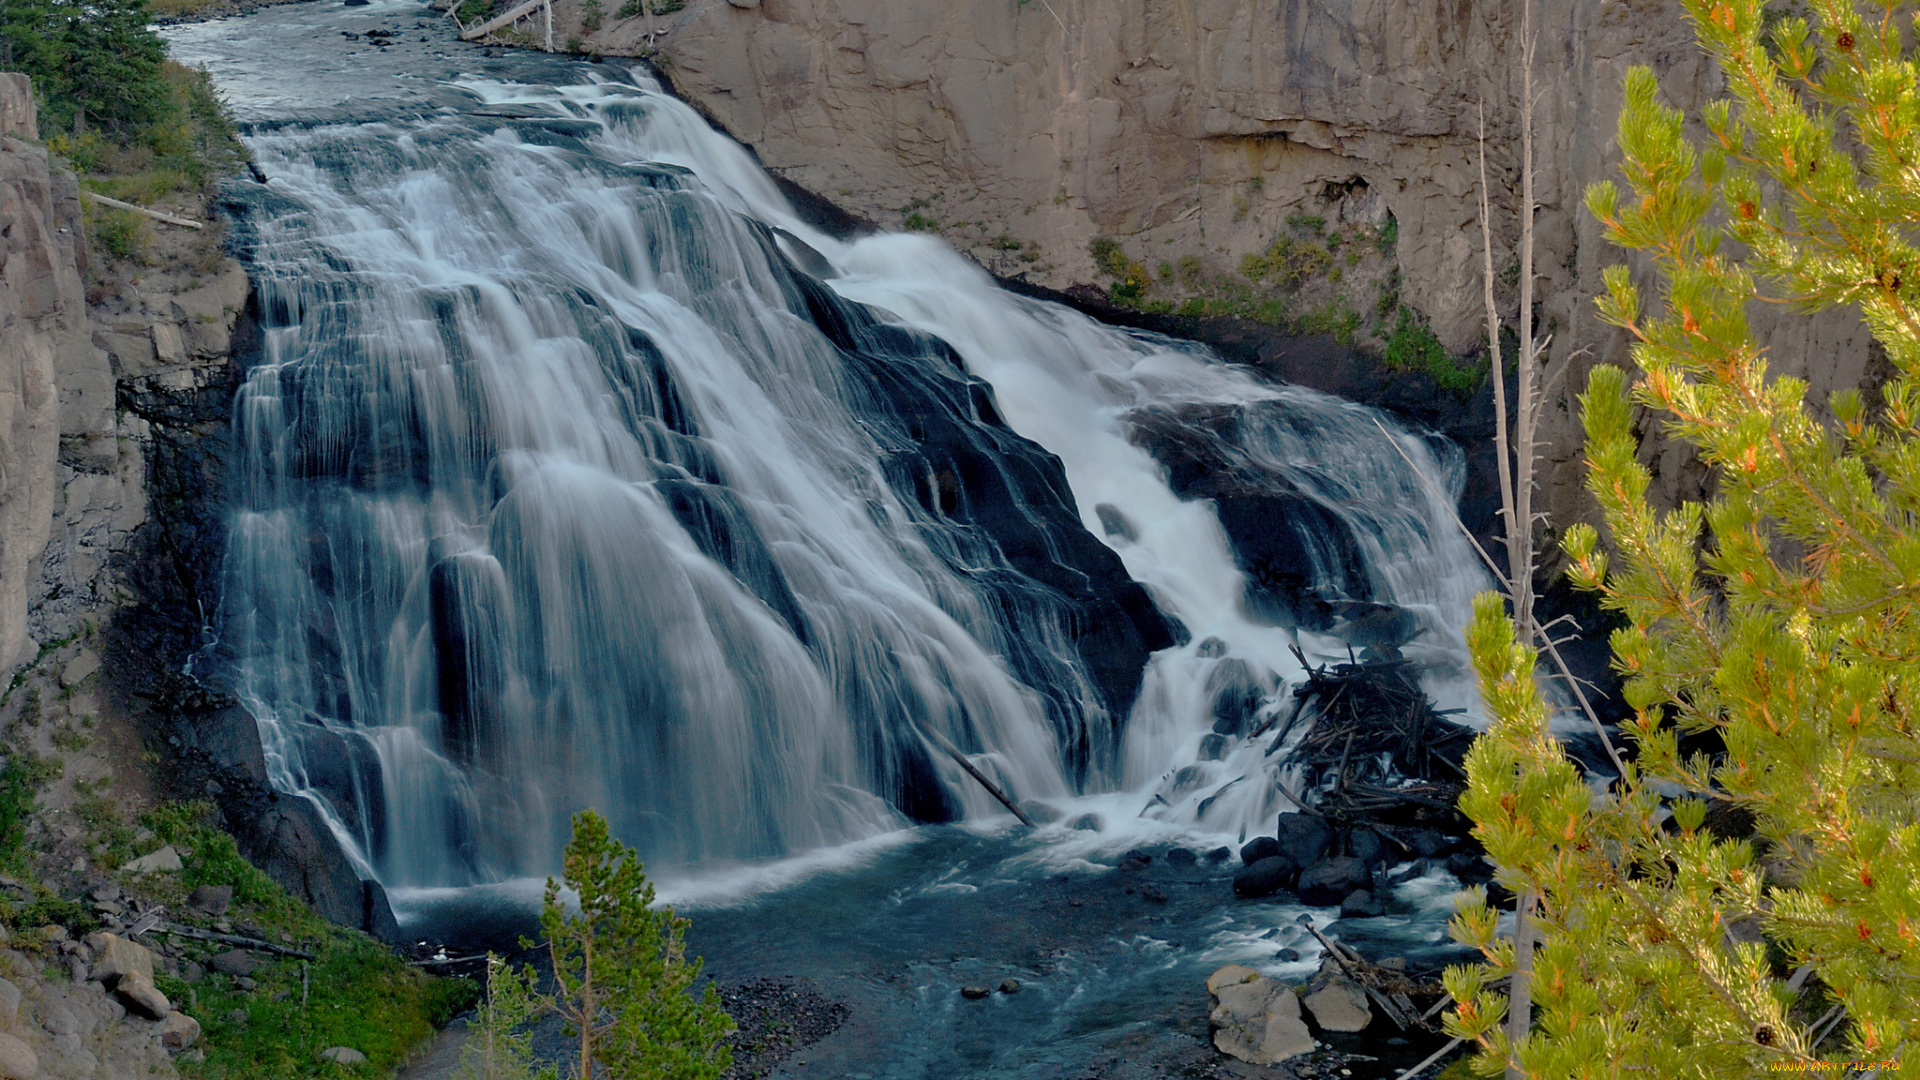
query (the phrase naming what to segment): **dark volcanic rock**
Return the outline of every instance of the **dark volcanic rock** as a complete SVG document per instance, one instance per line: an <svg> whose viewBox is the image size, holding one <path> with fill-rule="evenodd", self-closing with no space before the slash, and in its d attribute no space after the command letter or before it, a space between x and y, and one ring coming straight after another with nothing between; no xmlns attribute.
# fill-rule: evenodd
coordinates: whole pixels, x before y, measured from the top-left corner
<svg viewBox="0 0 1920 1080"><path fill-rule="evenodd" d="M1230 857L1232 853L1230 848L1225 846L1221 846L1207 852L1205 856L1206 860L1210 863L1219 863L1223 862Z"/></svg>
<svg viewBox="0 0 1920 1080"><path fill-rule="evenodd" d="M1327 587L1352 600L1372 600L1372 586L1358 542L1338 516L1279 475L1253 465L1235 446L1243 436L1244 406L1223 404L1187 404L1141 408L1130 414L1133 441L1166 466L1174 493L1184 500L1212 499L1240 569L1247 575L1243 604L1251 616L1271 623L1327 631L1336 623L1336 615L1317 590ZM1323 571L1333 575L1330 581L1319 580Z"/></svg>
<svg viewBox="0 0 1920 1080"><path fill-rule="evenodd" d="M1165 859L1170 866L1192 866L1198 861L1195 853L1189 849L1182 847L1175 847L1168 850L1165 854Z"/></svg>
<svg viewBox="0 0 1920 1080"><path fill-rule="evenodd" d="M1082 526L1060 459L1014 433L1001 419L990 385L967 374L948 344L888 323L808 276L794 271L787 276L798 300L794 313L814 323L843 354L862 418L892 450L881 462L884 474L903 498L935 517L973 527L963 533L947 530L924 533L937 552L966 576L1001 596L1005 611L1059 609L1072 628L1075 649L1106 710L1105 717L1087 716L1070 689L1077 680L1059 668L1059 660L1017 634L1007 638L1008 662L1020 680L1044 696L1068 767L1080 776L1117 750L1119 726L1135 701L1148 653L1174 644L1174 631L1141 587L1128 576L1117 554ZM983 541L987 549L959 550L962 535ZM997 564L1015 573L981 571Z"/></svg>
<svg viewBox="0 0 1920 1080"><path fill-rule="evenodd" d="M1370 890L1360 889L1349 894L1341 903L1341 917L1346 918L1361 918L1378 916L1384 914L1384 908Z"/></svg>
<svg viewBox="0 0 1920 1080"><path fill-rule="evenodd" d="M1389 855L1388 844L1378 833L1370 829L1356 828L1349 835L1347 845L1349 854L1371 867L1388 861Z"/></svg>
<svg viewBox="0 0 1920 1080"><path fill-rule="evenodd" d="M1276 838L1282 850L1302 866L1310 866L1320 861L1328 851L1332 838L1332 830L1323 817L1304 813L1283 813L1278 816Z"/></svg>
<svg viewBox="0 0 1920 1080"><path fill-rule="evenodd" d="M1260 897L1270 895L1287 886L1294 876L1296 869L1293 863L1284 856L1275 856L1262 859L1237 871L1233 880L1234 893L1244 897Z"/></svg>
<svg viewBox="0 0 1920 1080"><path fill-rule="evenodd" d="M1290 854L1277 839L1270 837L1257 837L1241 847L1240 857L1243 864L1250 865L1268 858Z"/></svg>
<svg viewBox="0 0 1920 1080"><path fill-rule="evenodd" d="M1301 871L1296 889L1303 903L1315 906L1331 906L1339 904L1354 890L1371 886L1371 875L1367 866L1360 860L1345 856L1337 856Z"/></svg>

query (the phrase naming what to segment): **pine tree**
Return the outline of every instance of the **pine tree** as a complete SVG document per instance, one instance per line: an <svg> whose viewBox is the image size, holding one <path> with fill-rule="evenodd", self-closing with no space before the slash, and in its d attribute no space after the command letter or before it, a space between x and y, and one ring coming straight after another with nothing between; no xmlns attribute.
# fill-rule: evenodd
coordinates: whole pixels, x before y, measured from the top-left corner
<svg viewBox="0 0 1920 1080"><path fill-rule="evenodd" d="M575 1077L579 1080L716 1080L732 1061L723 1039L735 1029L710 982L698 998L688 992L701 973L702 960L686 958L683 933L690 924L667 907L654 909L655 891L634 851L611 836L606 821L590 809L573 818L573 837L564 854L563 881L547 880L541 923L553 971L554 989L539 999L543 1008L562 1017L578 1047ZM562 886L578 894L578 915L568 912L561 902Z"/></svg>
<svg viewBox="0 0 1920 1080"><path fill-rule="evenodd" d="M1920 70L1894 16L1904 0L1805 0L1818 24L1768 11L1763 0L1683 0L1700 42L1727 75L1730 96L1703 109L1705 145L1694 145L1646 69L1629 74L1619 136L1629 194L1606 182L1589 189L1588 204L1617 244L1649 254L1663 304L1650 313L1625 267L1608 270L1602 315L1632 334L1640 379L1599 367L1582 398L1591 488L1603 511L1610 553L1590 526L1566 531L1571 576L1628 621L1612 640L1634 718L1625 727L1637 760L1598 798L1545 730L1532 650L1517 641L1499 598L1481 597L1468 638L1493 724L1468 756L1469 790L1461 802L1508 888L1536 894L1532 1032L1516 1046L1502 1025L1507 1001L1487 983L1513 970L1516 952L1484 908L1461 913L1455 936L1484 949L1486 964L1449 970L1450 1031L1480 1044L1487 1074L1512 1066L1527 1077L1745 1077L1812 1061L1878 1061L1881 1075L1920 1076L1920 618L1920 317ZM1897 371L1872 408L1853 391L1832 396L1833 428L1811 415L1803 381L1772 375L1746 321L1747 305L1761 299L1858 310ZM1635 406L1696 447L1716 476L1713 498L1658 514L1646 500L1650 476L1636 458Z"/></svg>
<svg viewBox="0 0 1920 1080"><path fill-rule="evenodd" d="M156 110L167 111L176 107L161 74L166 45L150 27L146 0L9 0L0 6L0 56L12 70L21 70L32 76L43 101L42 126L48 131L91 126L122 128L153 120Z"/></svg>
<svg viewBox="0 0 1920 1080"><path fill-rule="evenodd" d="M490 951L487 955L486 997L477 1010L462 1051L457 1080L558 1080L556 1066L535 1071L530 1026L541 1011L541 1000L536 992L537 976L530 965L518 971Z"/></svg>

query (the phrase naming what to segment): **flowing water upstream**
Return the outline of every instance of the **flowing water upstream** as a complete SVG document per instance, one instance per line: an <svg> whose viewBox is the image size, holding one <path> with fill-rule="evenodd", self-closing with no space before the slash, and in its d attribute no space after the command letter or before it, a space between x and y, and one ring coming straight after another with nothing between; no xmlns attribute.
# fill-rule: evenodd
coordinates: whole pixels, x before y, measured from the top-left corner
<svg viewBox="0 0 1920 1080"><path fill-rule="evenodd" d="M1286 703L1299 661L1347 658L1354 612L1396 611L1441 705L1473 708L1458 629L1484 577L1448 517L1462 468L1457 450L1347 401L1262 381L1187 343L1113 329L1058 306L1012 296L936 238L888 233L841 241L807 224L745 152L636 70L533 55L484 59L407 1L349 9L313 2L169 32L178 58L209 65L248 128L256 179L230 184L237 245L254 278L264 341L234 402L238 481L220 612L220 654L259 724L275 785L317 803L363 872L387 885L406 926L471 941L520 924L565 841L569 813L593 805L644 855L666 898L696 916L695 944L721 978L801 974L855 1005L854 1019L792 1075L1041 1076L1180 1053L1204 1040L1204 971L1233 959L1304 976L1318 951L1295 921L1333 916L1279 903L1228 903L1222 870L1155 868L1171 901L1150 906L1115 884L1111 864L1131 846L1228 844L1271 828L1289 759L1247 734ZM1268 498L1253 542L1222 498L1187 498L1161 452L1168 441L1201 446ZM1440 952L1449 878L1437 873L1402 889L1388 917L1352 929L1406 955ZM947 746L1054 823L1024 830L950 757ZM962 1003L955 984L1010 975L1028 984L1020 994ZM386 49L347 35L398 27ZM1286 570L1265 581L1248 543Z"/></svg>

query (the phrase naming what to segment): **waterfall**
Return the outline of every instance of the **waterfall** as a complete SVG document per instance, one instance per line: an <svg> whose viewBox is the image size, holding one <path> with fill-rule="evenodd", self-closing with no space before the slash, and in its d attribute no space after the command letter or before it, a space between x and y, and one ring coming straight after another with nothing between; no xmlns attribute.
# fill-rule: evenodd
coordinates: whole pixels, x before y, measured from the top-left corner
<svg viewBox="0 0 1920 1080"><path fill-rule="evenodd" d="M1383 620L1448 704L1470 704L1459 634L1470 596L1488 583L1448 517L1462 477L1459 452L1357 404L1256 380L1197 346L1104 326L1058 306L1012 296L936 239L892 234L839 243L804 224L746 153L637 73L633 82L541 87L475 80L458 84L478 104L404 121L275 130L248 139L268 185L238 185L240 248L255 278L264 335L234 406L241 475L222 600L222 644L260 728L275 786L318 801L365 871L391 885L455 885L549 872L576 809L594 805L655 865L759 858L859 840L911 823L989 816L1000 808L941 748L950 744L1017 798L1055 804L1114 790L1156 795L1152 816L1212 832L1258 829L1279 809L1270 779L1286 766L1246 735L1300 673L1288 647L1338 659Z"/></svg>

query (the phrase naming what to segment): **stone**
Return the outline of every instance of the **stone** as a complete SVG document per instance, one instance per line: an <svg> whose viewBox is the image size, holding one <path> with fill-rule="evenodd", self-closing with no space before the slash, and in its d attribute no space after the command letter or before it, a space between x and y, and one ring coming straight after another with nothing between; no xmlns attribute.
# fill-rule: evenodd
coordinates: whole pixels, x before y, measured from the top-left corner
<svg viewBox="0 0 1920 1080"><path fill-rule="evenodd" d="M1231 745L1231 741L1227 736L1216 733L1210 733L1202 738L1197 754L1197 761L1217 761L1224 760Z"/></svg>
<svg viewBox="0 0 1920 1080"><path fill-rule="evenodd" d="M119 979L114 992L133 1011L155 1020L163 1019L172 1011L172 1004L154 985L150 978L137 975L128 975Z"/></svg>
<svg viewBox="0 0 1920 1080"><path fill-rule="evenodd" d="M228 885L204 885L195 889L187 901L190 907L209 916L218 917L226 914L231 904L232 896L232 887Z"/></svg>
<svg viewBox="0 0 1920 1080"><path fill-rule="evenodd" d="M1196 864L1198 856L1191 850L1183 847L1172 847L1165 854L1166 862L1171 866L1192 866Z"/></svg>
<svg viewBox="0 0 1920 1080"><path fill-rule="evenodd" d="M0 73L0 136L9 136L25 140L37 140L39 136L37 126L37 105L30 77L21 73Z"/></svg>
<svg viewBox="0 0 1920 1080"><path fill-rule="evenodd" d="M1021 987L1020 982L1016 979L1010 977L1003 980L999 988L1001 993L1006 994L1010 994L1018 992Z"/></svg>
<svg viewBox="0 0 1920 1080"><path fill-rule="evenodd" d="M365 1063L367 1059L364 1054L352 1048L341 1046L333 1046L320 1051L318 1055L320 1059L329 1061L345 1066L359 1065Z"/></svg>
<svg viewBox="0 0 1920 1080"><path fill-rule="evenodd" d="M1088 813L1079 816L1069 823L1069 827L1074 830L1099 832L1103 830L1103 820L1096 814Z"/></svg>
<svg viewBox="0 0 1920 1080"><path fill-rule="evenodd" d="M100 656L91 649L83 649L62 667L59 677L60 685L64 688L73 688L99 670L102 662Z"/></svg>
<svg viewBox="0 0 1920 1080"><path fill-rule="evenodd" d="M180 855L172 845L167 845L155 851L131 860L121 868L123 872L139 875L156 872L172 872L181 870L183 865Z"/></svg>
<svg viewBox="0 0 1920 1080"><path fill-rule="evenodd" d="M92 887L88 892L88 896L95 901L104 902L118 901L122 895L121 887L117 882L105 881Z"/></svg>
<svg viewBox="0 0 1920 1080"><path fill-rule="evenodd" d="M244 977L235 978L235 984L241 991L250 993L258 988L258 983L250 977Z"/></svg>
<svg viewBox="0 0 1920 1080"><path fill-rule="evenodd" d="M0 1028L11 1028L18 1019L21 996L21 992L17 985L6 979L0 979Z"/></svg>
<svg viewBox="0 0 1920 1080"><path fill-rule="evenodd" d="M1227 965L1208 978L1208 987L1213 1003L1208 1017L1215 1047L1225 1054L1256 1065L1271 1064L1313 1051L1315 1044L1301 1016L1299 999L1289 987L1240 965Z"/></svg>
<svg viewBox="0 0 1920 1080"><path fill-rule="evenodd" d="M1264 859L1288 854L1278 840L1272 837L1258 837L1241 847L1240 855L1242 863L1249 866Z"/></svg>
<svg viewBox="0 0 1920 1080"><path fill-rule="evenodd" d="M1283 856L1272 856L1258 861L1239 870L1233 878L1233 889L1236 895L1251 898L1266 897L1286 887L1295 875L1296 869L1291 860Z"/></svg>
<svg viewBox="0 0 1920 1080"><path fill-rule="evenodd" d="M175 1011L168 1014L162 1021L156 1032L163 1046L172 1051L182 1051L192 1046L201 1035L201 1027L197 1020L182 1012Z"/></svg>
<svg viewBox="0 0 1920 1080"><path fill-rule="evenodd" d="M86 944L93 951L92 976L111 989L124 977L137 976L151 983L153 976L153 959L151 951L141 944L124 939L112 933L98 932L87 937Z"/></svg>
<svg viewBox="0 0 1920 1080"><path fill-rule="evenodd" d="M49 997L42 1000L37 1011L40 1026L50 1034L57 1036L76 1034L80 1029L80 1021L66 1002L58 998Z"/></svg>
<svg viewBox="0 0 1920 1080"><path fill-rule="evenodd" d="M1283 813L1278 816L1275 837L1282 849L1300 866L1310 866L1320 861L1328 851L1332 838L1332 831L1324 819L1316 815L1301 813Z"/></svg>
<svg viewBox="0 0 1920 1080"><path fill-rule="evenodd" d="M1341 903L1350 892L1371 885L1371 872L1361 860L1345 856L1336 856L1312 867L1302 870L1296 884L1296 891L1303 903L1313 906L1332 906Z"/></svg>
<svg viewBox="0 0 1920 1080"><path fill-rule="evenodd" d="M39 1072L39 1064L37 1056L29 1045L12 1034L0 1033L0 1078L7 1080L36 1080Z"/></svg>
<svg viewBox="0 0 1920 1080"><path fill-rule="evenodd" d="M1170 900L1168 894L1156 886L1149 885L1142 888L1139 895L1144 899L1153 903L1166 903Z"/></svg>
<svg viewBox="0 0 1920 1080"><path fill-rule="evenodd" d="M969 999L981 999L990 995L992 989L983 985L968 985L962 987L960 991L962 996Z"/></svg>
<svg viewBox="0 0 1920 1080"><path fill-rule="evenodd" d="M1348 852L1353 857L1359 859L1370 867L1386 862L1389 855L1387 843L1378 833L1370 829L1359 828L1352 831L1348 838Z"/></svg>
<svg viewBox="0 0 1920 1080"><path fill-rule="evenodd" d="M1218 864L1224 862L1231 856L1232 852L1228 846L1221 846L1210 850L1206 853L1205 858L1209 863Z"/></svg>
<svg viewBox="0 0 1920 1080"><path fill-rule="evenodd" d="M244 1029L250 1021L250 1014L244 1009L237 1008L228 1011L224 1016L225 1022L236 1029Z"/></svg>
<svg viewBox="0 0 1920 1080"><path fill-rule="evenodd" d="M1384 908L1370 890L1360 889L1349 894L1341 903L1341 917L1346 918L1361 918L1376 917L1384 914Z"/></svg>
<svg viewBox="0 0 1920 1080"><path fill-rule="evenodd" d="M213 956L207 961L207 965L213 970L235 978L249 976L258 968L259 964L252 954L247 951L239 949L230 949Z"/></svg>
<svg viewBox="0 0 1920 1080"><path fill-rule="evenodd" d="M1407 834L1406 839L1408 845L1416 855L1426 858L1432 858L1448 851L1455 845L1456 841L1446 834L1434 829L1417 829Z"/></svg>
<svg viewBox="0 0 1920 1080"><path fill-rule="evenodd" d="M1321 986L1306 995L1304 1004L1316 1023L1322 1030L1336 1032L1357 1032L1366 1028L1372 1019L1370 1003L1365 992L1342 974L1330 973L1323 969L1322 978L1314 980Z"/></svg>

